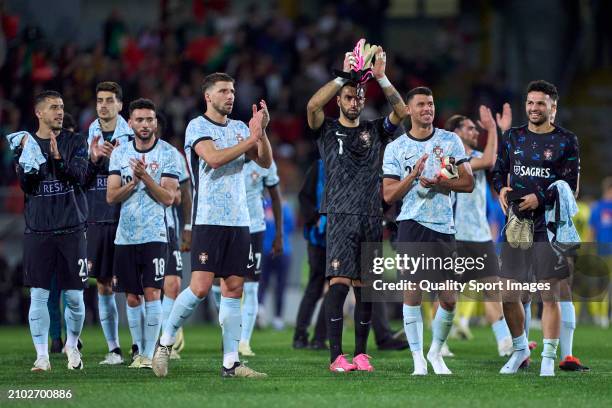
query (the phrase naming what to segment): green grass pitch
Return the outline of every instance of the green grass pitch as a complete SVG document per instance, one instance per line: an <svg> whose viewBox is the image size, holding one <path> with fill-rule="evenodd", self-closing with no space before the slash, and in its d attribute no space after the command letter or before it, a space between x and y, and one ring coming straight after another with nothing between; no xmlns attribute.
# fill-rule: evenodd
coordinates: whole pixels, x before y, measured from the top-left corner
<svg viewBox="0 0 612 408"><path fill-rule="evenodd" d="M255 331L252 343L256 356L248 359L248 365L270 374L266 380L224 379L220 378L220 329L209 326L185 327L186 346L180 361L172 361L168 378L158 380L150 370L130 370L125 366L106 367L98 365L106 350L100 327L87 327L82 335L85 345L83 359L85 366L84 371L67 371L65 355L51 355L52 372L30 373L35 356L27 327L0 328L0 406L78 406L111 408L126 407L291 407L345 406L360 407L477 407L566 406L571 407L612 406L612 331L580 325L575 334L574 351L593 371L585 373L558 372L555 378L538 377L541 346L536 350L531 368L514 376L502 376L497 373L505 360L497 355L492 333L489 328L474 328L475 339L471 341L449 341L450 346L457 356L446 360L454 375L441 377L432 374L419 378L411 377L412 364L409 352L377 352L371 337L370 351L376 371L372 373L333 374L328 371L328 352L295 351L290 348L291 332ZM7 398L9 389L64 389L73 391L71 400L16 400ZM346 329L344 335L346 352L352 352L352 329ZM125 350L130 337L126 329L120 333ZM541 333L534 330L530 337L541 343ZM430 332L426 330L426 345L429 341Z"/></svg>

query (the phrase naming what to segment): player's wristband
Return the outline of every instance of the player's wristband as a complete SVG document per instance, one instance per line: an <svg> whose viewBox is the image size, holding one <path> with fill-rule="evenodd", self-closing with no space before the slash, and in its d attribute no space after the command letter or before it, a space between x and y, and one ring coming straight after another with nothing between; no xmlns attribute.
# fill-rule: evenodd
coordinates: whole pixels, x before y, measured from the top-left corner
<svg viewBox="0 0 612 408"><path fill-rule="evenodd" d="M377 81L379 84L381 88L386 88L392 86L391 82L388 79L386 75L381 78L378 78Z"/></svg>
<svg viewBox="0 0 612 408"><path fill-rule="evenodd" d="M348 80L344 78L338 77L334 79L334 81L337 85L342 86L346 83L348 82Z"/></svg>
<svg viewBox="0 0 612 408"><path fill-rule="evenodd" d="M191 231L192 229L192 225L190 224L185 224L184 226L184 230L187 231Z"/></svg>

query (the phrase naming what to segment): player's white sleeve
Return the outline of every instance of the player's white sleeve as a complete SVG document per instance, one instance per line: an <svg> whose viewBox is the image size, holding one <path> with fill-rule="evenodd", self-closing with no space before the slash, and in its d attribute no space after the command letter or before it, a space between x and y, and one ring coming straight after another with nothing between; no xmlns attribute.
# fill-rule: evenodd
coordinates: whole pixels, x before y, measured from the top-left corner
<svg viewBox="0 0 612 408"><path fill-rule="evenodd" d="M278 175L276 163L273 160L272 163L270 167L267 172L266 176L264 178L264 185L267 187L273 187L279 184L280 180L279 176Z"/></svg>
<svg viewBox="0 0 612 408"><path fill-rule="evenodd" d="M453 133L452 148L452 152L450 156L454 157L456 163L461 163L469 161L469 157L466 153L464 146L459 137L459 136Z"/></svg>
<svg viewBox="0 0 612 408"><path fill-rule="evenodd" d="M198 143L203 140L215 140L219 137L211 129L207 129L206 120L199 117L190 121L186 129L185 134L185 143L184 147L186 152L189 152L192 148L193 150Z"/></svg>
<svg viewBox="0 0 612 408"><path fill-rule="evenodd" d="M115 174L120 175L121 173L121 159L122 153L121 155L122 148L117 148L112 151L111 156L109 162L109 174Z"/></svg>
<svg viewBox="0 0 612 408"><path fill-rule="evenodd" d="M164 155L164 159L162 165L162 172L161 177L169 177L179 179L181 174L179 158L177 156L174 152L177 149L169 148ZM180 155L177 151L176 153Z"/></svg>
<svg viewBox="0 0 612 408"><path fill-rule="evenodd" d="M397 159L394 148L395 144L391 142L386 148L384 153L382 169L383 171L383 178L392 178L398 180L402 179L402 172L401 165Z"/></svg>
<svg viewBox="0 0 612 408"><path fill-rule="evenodd" d="M182 183L188 180L189 180L189 170L188 172L186 161L184 157L177 149L173 147L172 149L173 155L174 153L174 158L177 164L177 167L179 171L179 177L178 179L179 183Z"/></svg>

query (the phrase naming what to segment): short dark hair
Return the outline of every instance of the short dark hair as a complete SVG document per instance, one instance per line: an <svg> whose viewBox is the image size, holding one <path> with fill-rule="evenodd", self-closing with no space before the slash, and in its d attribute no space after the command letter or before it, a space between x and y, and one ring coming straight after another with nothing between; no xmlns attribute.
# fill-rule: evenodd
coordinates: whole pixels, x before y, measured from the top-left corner
<svg viewBox="0 0 612 408"><path fill-rule="evenodd" d="M536 80L529 83L527 87L526 94L533 92L541 92L547 95L555 102L558 102L559 96L557 89L553 84L548 82L544 80Z"/></svg>
<svg viewBox="0 0 612 408"><path fill-rule="evenodd" d="M411 100L415 95L421 95L432 96L433 94L430 88L422 86L421 86L411 89L406 95L406 100L407 102Z"/></svg>
<svg viewBox="0 0 612 408"><path fill-rule="evenodd" d="M149 99L144 98L140 98L133 101L129 104L129 116L130 114L130 117L134 110L139 109L148 109L152 110L156 113L156 107L154 103Z"/></svg>
<svg viewBox="0 0 612 408"><path fill-rule="evenodd" d="M71 128L76 132L78 131L76 122L74 118L70 113L66 112L64 112L62 128L66 129L70 129Z"/></svg>
<svg viewBox="0 0 612 408"><path fill-rule="evenodd" d="M44 90L36 95L35 98L35 106L45 101L46 99L51 98L62 98L62 96L59 92L51 90Z"/></svg>
<svg viewBox="0 0 612 408"><path fill-rule="evenodd" d="M202 93L205 93L209 88L213 86L218 82L229 82L234 83L235 81L231 76L225 73L217 72L207 75L204 79L202 85Z"/></svg>
<svg viewBox="0 0 612 408"><path fill-rule="evenodd" d="M101 91L105 91L114 93L116 98L120 101L124 100L123 99L123 95L121 86L118 83L110 81L105 81L97 84L96 89L96 96Z"/></svg>
<svg viewBox="0 0 612 408"><path fill-rule="evenodd" d="M446 121L445 125L445 129L452 132L457 129L463 126L463 122L469 118L463 115L461 115L457 114L452 116Z"/></svg>

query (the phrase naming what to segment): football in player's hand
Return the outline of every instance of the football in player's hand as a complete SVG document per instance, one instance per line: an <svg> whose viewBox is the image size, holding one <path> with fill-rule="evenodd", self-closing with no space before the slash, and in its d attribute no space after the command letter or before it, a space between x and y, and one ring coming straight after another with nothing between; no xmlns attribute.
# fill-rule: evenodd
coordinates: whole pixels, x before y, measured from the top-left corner
<svg viewBox="0 0 612 408"><path fill-rule="evenodd" d="M458 178L458 169L455 163L455 157L443 157L441 160L441 168L439 174L440 177L446 179L454 179Z"/></svg>

